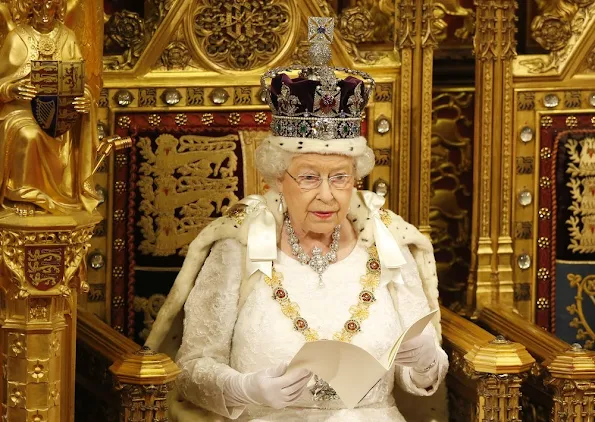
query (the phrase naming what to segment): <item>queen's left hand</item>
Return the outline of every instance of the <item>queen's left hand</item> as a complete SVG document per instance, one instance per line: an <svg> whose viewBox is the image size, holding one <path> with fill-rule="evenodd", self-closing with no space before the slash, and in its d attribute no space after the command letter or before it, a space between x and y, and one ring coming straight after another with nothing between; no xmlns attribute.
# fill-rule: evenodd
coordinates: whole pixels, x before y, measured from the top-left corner
<svg viewBox="0 0 595 422"><path fill-rule="evenodd" d="M423 371L435 364L437 357L437 350L434 338L429 334L423 334L404 343L403 342L395 359L395 363L402 366L412 367L414 370Z"/></svg>
<svg viewBox="0 0 595 422"><path fill-rule="evenodd" d="M85 97L76 97L73 102L74 108L76 111L82 114L87 114L90 112L91 106L91 100Z"/></svg>

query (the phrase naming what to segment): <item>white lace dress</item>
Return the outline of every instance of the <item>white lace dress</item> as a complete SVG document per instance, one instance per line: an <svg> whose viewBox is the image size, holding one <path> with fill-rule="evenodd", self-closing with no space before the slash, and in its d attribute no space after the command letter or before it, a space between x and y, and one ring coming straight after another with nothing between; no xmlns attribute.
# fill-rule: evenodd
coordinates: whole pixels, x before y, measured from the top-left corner
<svg viewBox="0 0 595 422"><path fill-rule="evenodd" d="M215 244L198 277L196 284L186 301L183 339L176 361L182 371L177 382L178 394L188 402L230 419L265 421L405 421L395 404L392 394L394 382L398 382L403 390L418 395L429 395L433 393L444 376L448 366L446 354L440 348L438 363L429 373L421 377L406 368L395 365L395 371L390 371L368 394L356 409L345 409L340 400L328 401L314 401L308 388L291 407L280 410L255 405L227 407L223 387L225 380L237 371L244 373L253 372L289 361L305 342L303 335L295 330L291 321L282 312L263 276L256 282L240 310L238 304L244 258L241 245L236 240L223 240ZM324 274L324 287L319 287L317 273L280 251L273 267L285 277L283 283L293 302L299 304L301 314L322 338L331 338L350 317L349 308L356 303L361 290L360 277L364 274L368 255L366 249L359 243L348 257L330 266ZM371 305L369 318L362 322L361 331L351 341L379 358L385 353L405 327L430 310L409 250L403 249L408 263L402 270L406 288L390 293L387 285L375 291L376 302ZM427 330L435 334L434 328L428 325Z"/></svg>

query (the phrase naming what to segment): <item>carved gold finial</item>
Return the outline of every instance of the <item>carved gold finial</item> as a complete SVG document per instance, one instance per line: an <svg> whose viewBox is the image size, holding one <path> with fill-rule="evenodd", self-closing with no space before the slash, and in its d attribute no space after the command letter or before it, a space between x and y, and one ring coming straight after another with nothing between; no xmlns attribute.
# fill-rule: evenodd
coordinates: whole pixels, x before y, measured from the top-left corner
<svg viewBox="0 0 595 422"><path fill-rule="evenodd" d="M571 379L591 379L595 378L595 353L585 350L579 343L574 343L567 351L555 357L547 366L549 372L552 378Z"/></svg>
<svg viewBox="0 0 595 422"><path fill-rule="evenodd" d="M522 373L528 371L535 361L522 344L510 342L500 335L488 343L482 346L475 345L472 350L465 355L465 358L469 363L474 371L479 372L495 374L513 374Z"/></svg>
<svg viewBox="0 0 595 422"><path fill-rule="evenodd" d="M579 415L587 415L593 407L593 397L595 397L595 353L583 349L580 345L575 343L566 351L558 355L547 365L548 375L543 382L554 391L553 399L552 420L588 420L580 419ZM566 419L570 415L578 418Z"/></svg>

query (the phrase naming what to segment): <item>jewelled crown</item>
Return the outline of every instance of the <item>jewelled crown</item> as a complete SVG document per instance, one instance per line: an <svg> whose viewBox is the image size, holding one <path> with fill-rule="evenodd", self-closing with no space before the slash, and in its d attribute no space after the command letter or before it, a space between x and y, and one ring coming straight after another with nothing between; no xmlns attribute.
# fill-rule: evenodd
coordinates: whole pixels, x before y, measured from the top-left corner
<svg viewBox="0 0 595 422"><path fill-rule="evenodd" d="M274 137L315 139L324 141L339 140L353 140L361 137L361 126L363 113L374 87L374 81L370 75L364 72L345 68L330 67L328 64L331 58L330 46L333 40L334 18L310 17L308 23L308 40L310 44L309 52L310 64L274 68L265 73L261 79L261 84L266 93L267 102L272 111L271 131ZM324 144L317 143L319 150L321 145L330 146L329 153L340 145ZM354 142L342 143L347 146L347 151L354 151ZM295 149L305 149L304 142L297 142ZM289 76L287 72L299 72L296 78ZM347 75L344 79L338 78L337 73ZM270 78L270 85L266 84ZM278 145L285 145L279 141Z"/></svg>

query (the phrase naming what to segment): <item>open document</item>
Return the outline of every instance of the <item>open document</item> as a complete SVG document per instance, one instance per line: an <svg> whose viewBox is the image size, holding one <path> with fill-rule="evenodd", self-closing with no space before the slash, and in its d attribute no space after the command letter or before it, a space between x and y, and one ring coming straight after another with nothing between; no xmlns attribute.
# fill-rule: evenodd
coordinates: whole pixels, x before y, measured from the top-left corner
<svg viewBox="0 0 595 422"><path fill-rule="evenodd" d="M438 310L434 310L416 321L400 335L394 344L380 360L377 359L365 350L352 344L334 340L321 340L305 343L289 364L288 370L304 368L308 369L328 383L336 392L348 408L354 408L391 368L402 343L419 336Z"/></svg>

